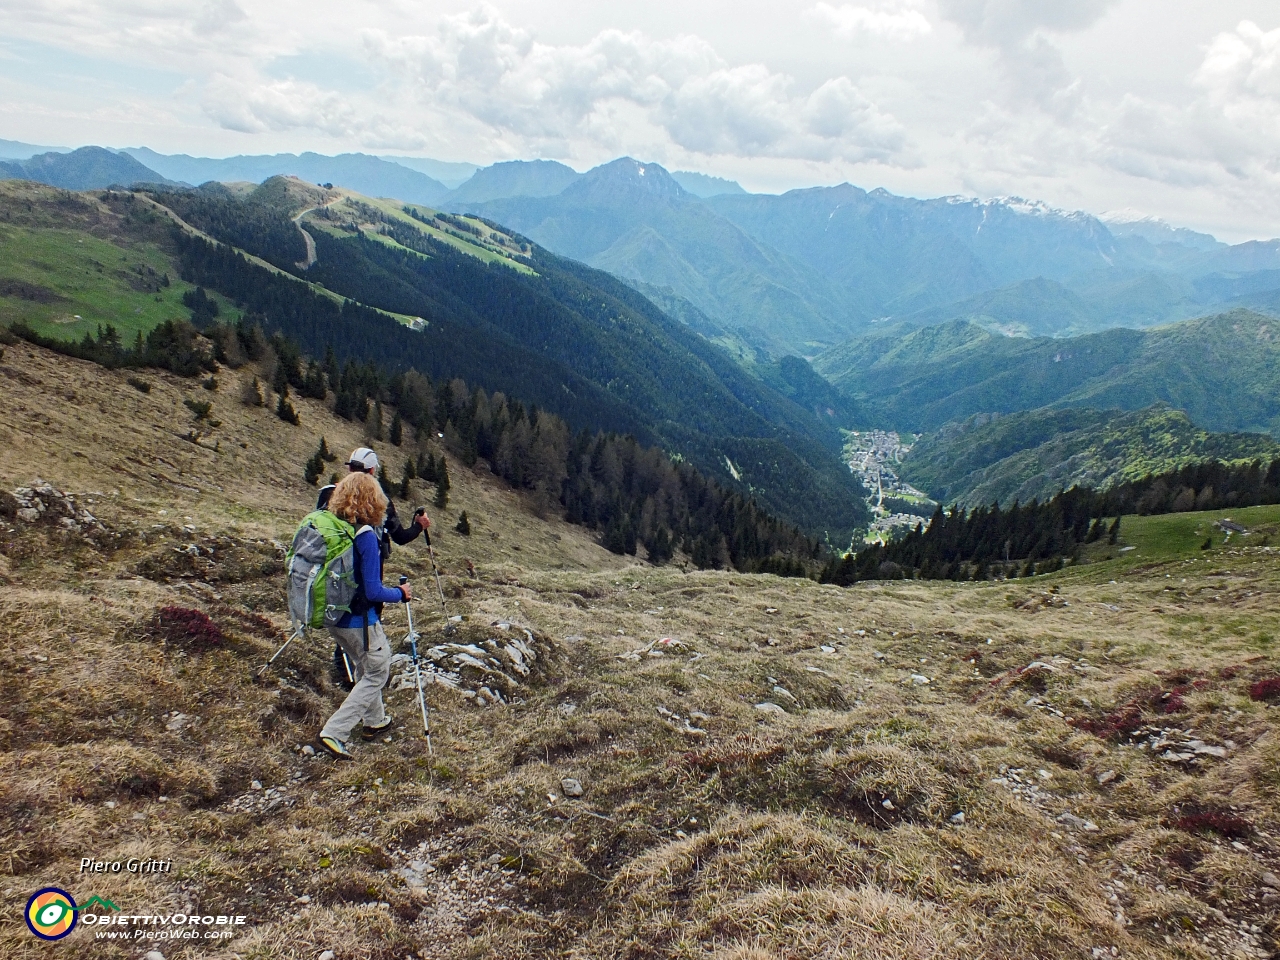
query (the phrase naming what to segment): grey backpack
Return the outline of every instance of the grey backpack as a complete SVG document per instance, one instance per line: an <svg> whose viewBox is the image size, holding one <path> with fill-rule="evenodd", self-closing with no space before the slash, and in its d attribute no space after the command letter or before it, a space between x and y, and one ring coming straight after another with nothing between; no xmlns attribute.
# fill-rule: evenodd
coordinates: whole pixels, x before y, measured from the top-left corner
<svg viewBox="0 0 1280 960"><path fill-rule="evenodd" d="M356 528L327 510L317 510L305 517L295 533L287 559L288 584L287 589L289 611L293 623L316 628L335 626L344 615L351 612L351 604L359 590L355 575L355 540L357 535L370 527Z"/></svg>

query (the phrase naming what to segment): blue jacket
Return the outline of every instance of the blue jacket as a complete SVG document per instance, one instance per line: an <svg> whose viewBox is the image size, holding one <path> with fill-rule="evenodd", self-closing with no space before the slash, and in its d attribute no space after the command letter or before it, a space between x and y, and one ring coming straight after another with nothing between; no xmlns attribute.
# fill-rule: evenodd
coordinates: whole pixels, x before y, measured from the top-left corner
<svg viewBox="0 0 1280 960"><path fill-rule="evenodd" d="M386 603L400 603L405 599L401 590L384 586L381 581L381 559L378 538L373 529L364 529L357 536L355 542L355 574L359 590L352 604L353 612L344 615L337 623L338 628L359 627L379 622L379 617L376 605Z"/></svg>

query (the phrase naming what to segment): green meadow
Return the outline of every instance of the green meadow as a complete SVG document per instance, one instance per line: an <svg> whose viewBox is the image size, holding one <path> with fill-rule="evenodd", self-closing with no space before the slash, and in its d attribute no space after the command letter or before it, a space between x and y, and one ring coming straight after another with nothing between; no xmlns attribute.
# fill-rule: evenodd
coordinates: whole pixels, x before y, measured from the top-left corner
<svg viewBox="0 0 1280 960"><path fill-rule="evenodd" d="M176 278L170 257L155 244L145 243L124 247L81 231L31 228L5 224L0 229L0 324L25 323L39 332L64 339L79 339L86 333L96 333L98 326L114 325L127 343L137 331L146 332L165 320L186 318L190 315L180 299L192 286ZM21 287L5 281L18 281Z"/></svg>

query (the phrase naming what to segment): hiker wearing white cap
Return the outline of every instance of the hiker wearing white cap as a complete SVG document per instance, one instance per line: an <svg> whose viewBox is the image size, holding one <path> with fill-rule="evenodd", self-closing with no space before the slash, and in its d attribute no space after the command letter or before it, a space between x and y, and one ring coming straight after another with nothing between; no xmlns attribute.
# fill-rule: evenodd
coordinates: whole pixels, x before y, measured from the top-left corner
<svg viewBox="0 0 1280 960"><path fill-rule="evenodd" d="M374 739L391 728L392 720L385 708L381 691L389 679L391 649L378 613L384 603L408 602L413 594L407 582L398 588L387 588L381 581L381 559L373 526L382 522L388 500L375 479L361 471L354 471L337 486L331 498L333 513L357 529L354 546L356 592L349 609L329 630L352 664L355 684L341 706L327 721L319 735L319 743L338 759L353 759L347 746L356 727L361 726L364 739Z"/></svg>
<svg viewBox="0 0 1280 960"><path fill-rule="evenodd" d="M412 522L406 528L399 519L389 495L385 522L377 530L380 554L384 563L390 557L392 543L403 546L411 542L430 526L430 520L423 509L416 512ZM348 467L351 472L362 472L376 476L379 465L378 457L371 448L361 447L353 451L348 461ZM331 484L320 489L315 509L326 509L335 487Z"/></svg>
<svg viewBox="0 0 1280 960"><path fill-rule="evenodd" d="M429 528L431 522L424 509L416 511L412 522L406 527L400 521L388 492L384 490L387 501L385 520L373 530L377 539L380 563L380 571L390 556L392 543L403 546L411 542ZM376 477L380 465L376 454L371 448L361 447L353 451L348 460L349 474L367 474ZM340 682L345 686L349 687L356 682L354 664L339 642L334 651L334 668ZM335 488L333 483L319 490L316 509L327 509ZM377 603L374 608L380 617L382 609L382 603Z"/></svg>

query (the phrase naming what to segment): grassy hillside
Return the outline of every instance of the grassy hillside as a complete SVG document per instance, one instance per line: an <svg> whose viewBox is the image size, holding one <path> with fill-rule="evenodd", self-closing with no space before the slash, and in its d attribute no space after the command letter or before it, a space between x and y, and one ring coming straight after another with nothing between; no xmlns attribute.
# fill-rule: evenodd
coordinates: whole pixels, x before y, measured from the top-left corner
<svg viewBox="0 0 1280 960"><path fill-rule="evenodd" d="M137 331L148 331L164 320L188 316L180 297L193 288L178 277L173 261L174 246L165 228L111 215L99 205L67 194L51 202L51 191L26 181L0 181L0 325L21 321L42 333L76 340L110 323L129 341Z"/></svg>
<svg viewBox="0 0 1280 960"><path fill-rule="evenodd" d="M1197 424L1209 430L1271 432L1280 426L1280 323L1274 318L1243 309L1143 331L1117 329L1069 339L1007 337L961 320L916 331L904 337L868 337L850 341L815 358L814 368L886 426L920 432L978 413L1012 413L1046 406L1139 409L1161 402L1185 411Z"/></svg>
<svg viewBox="0 0 1280 960"><path fill-rule="evenodd" d="M1125 544L1134 548L1125 555L1125 563L1134 564L1176 560L1185 563L1194 559L1203 562L1216 562L1223 554L1242 546L1260 548L1280 546L1280 507L1269 505L1214 511L1204 511L1141 517L1127 517L1122 521ZM1247 534L1226 533L1214 524L1223 520L1230 520L1247 528ZM1212 544L1208 551L1204 550L1203 545L1207 540Z"/></svg>
<svg viewBox="0 0 1280 960"><path fill-rule="evenodd" d="M1260 434L1211 434L1197 428L1184 413L1160 407L1130 413L1084 409L1040 410L1002 416L981 414L949 424L917 441L901 466L902 477L942 502L972 505L1046 500L1058 491L1079 485L1102 490L1121 482L1170 471L1204 460L1232 462L1280 457L1280 445Z"/></svg>
<svg viewBox="0 0 1280 960"><path fill-rule="evenodd" d="M517 496L452 460L453 504L433 527L449 613L465 617L450 639L429 596L414 611L426 647L452 640L500 646L528 626L540 658L510 703L488 706L443 683L429 683L433 750L414 728L414 692L393 680L391 742L362 743L347 767L302 750L343 695L328 680L328 645L318 638L294 647L259 681L253 675L283 639L280 548L314 497L299 469L322 433L340 451L364 440L359 429L300 399L301 428L234 400L251 369L226 374L212 398L220 424L192 440L184 398L210 396L195 383L148 371L145 395L118 374L19 344L0 357L0 489L47 480L94 516L59 517L67 500L48 493L48 516L30 523L10 493L0 497L0 646L11 683L0 716L0 827L9 921L0 927L0 950L19 960L49 955L15 918L33 891L50 885L111 899L125 914L244 914L229 940L146 942L170 960L412 957L775 958L1058 958L1259 956L1275 949L1280 817L1273 710L1249 697L1250 684L1279 672L1280 585L1271 548L1245 539L1212 550L1113 560L1022 583L864 585L847 590L780 578L646 568L608 555L570 526L537 519ZM142 943L97 939L83 919L61 950L88 960L133 960ZM169 873L83 875L81 857L172 859ZM420 544L395 552L388 573L407 572L425 597L430 568ZM224 639L203 648L166 606L204 612ZM451 532L458 508L470 512L472 537ZM406 627L398 609L387 614L396 642Z"/></svg>

